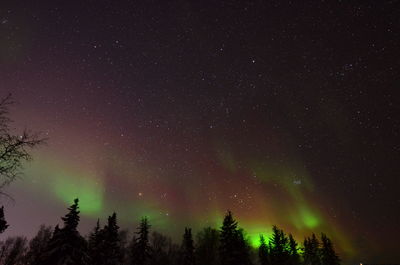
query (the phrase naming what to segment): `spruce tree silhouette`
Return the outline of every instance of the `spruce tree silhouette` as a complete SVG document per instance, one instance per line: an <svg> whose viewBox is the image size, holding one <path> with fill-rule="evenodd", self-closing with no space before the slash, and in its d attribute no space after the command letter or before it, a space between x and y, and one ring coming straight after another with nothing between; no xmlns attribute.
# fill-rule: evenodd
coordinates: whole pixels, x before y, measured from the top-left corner
<svg viewBox="0 0 400 265"><path fill-rule="evenodd" d="M101 264L103 258L100 249L102 242L102 235L100 227L100 223L99 219L98 219L95 227L91 233L89 234L88 243L88 253L90 260L90 264L92 265Z"/></svg>
<svg viewBox="0 0 400 265"><path fill-rule="evenodd" d="M150 255L151 251L149 243L149 231L151 226L149 225L147 217L143 217L136 233L138 237L134 237L131 245L130 258L130 264L133 265L143 265L147 264L151 256Z"/></svg>
<svg viewBox="0 0 400 265"><path fill-rule="evenodd" d="M102 243L100 249L100 253L101 251L103 257L103 261L98 264L109 265L118 265L122 263L122 253L120 240L119 235L119 227L117 224L117 220L116 213L114 213L108 217L108 221L101 232L102 239Z"/></svg>
<svg viewBox="0 0 400 265"><path fill-rule="evenodd" d="M258 254L260 265L270 265L269 256L269 251L268 246L266 243L265 239L263 235L260 235L260 245L258 250Z"/></svg>
<svg viewBox="0 0 400 265"><path fill-rule="evenodd" d="M303 255L304 263L306 265L321 265L320 244L320 243L315 234L312 234L311 239L310 237L306 237L304 241L304 251Z"/></svg>
<svg viewBox="0 0 400 265"><path fill-rule="evenodd" d="M79 214L80 213L78 203L79 205L79 199L75 198L74 202L75 203L68 208L69 211L70 212L65 215L65 217L60 218L62 219L64 223L64 227L63 230L68 231L77 231L77 227L79 223L80 219Z"/></svg>
<svg viewBox="0 0 400 265"><path fill-rule="evenodd" d="M340 264L340 260L334 249L333 245L331 241L326 235L322 233L321 235L321 239L322 245L320 253L321 255L321 261L322 265L338 265Z"/></svg>
<svg viewBox="0 0 400 265"><path fill-rule="evenodd" d="M185 228L185 231L183 236L182 249L182 265L193 265L195 264L194 249L194 244L191 229L189 228Z"/></svg>
<svg viewBox="0 0 400 265"><path fill-rule="evenodd" d="M224 218L222 226L220 230L220 240L219 253L220 261L221 265L243 265L250 264L249 251L249 247L247 243L244 238L243 230L237 228L238 225L236 221L233 217L231 212L229 210Z"/></svg>
<svg viewBox="0 0 400 265"><path fill-rule="evenodd" d="M300 256L298 252L299 248L298 249L298 244L291 234L289 234L289 244L288 242L289 248L289 265L300 265Z"/></svg>
<svg viewBox="0 0 400 265"><path fill-rule="evenodd" d="M273 234L271 238L270 239L270 257L271 265L284 265L289 263L288 239L284 232L276 226L273 226Z"/></svg>
<svg viewBox="0 0 400 265"><path fill-rule="evenodd" d="M147 218L143 218L130 247L126 248L126 231L119 232L116 212L109 216L107 223L102 230L98 219L94 229L89 235L87 243L77 230L80 221L79 214L78 198L73 204L68 208L69 212L62 218L64 224L61 229L57 224L52 234L50 227L41 226L37 235L31 240L28 248L26 239L22 237L9 238L5 241L0 241L0 265L119 265L177 265L251 265L253 254L246 238L244 230L238 227L237 221L233 218L232 213L228 211L224 218L220 231L209 227L204 229L198 233L196 249L190 227L185 229L181 246L175 244L169 239L161 234L154 232L150 241L149 234L150 227ZM332 242L325 234L321 234L321 244L315 234L304 239L304 251L300 255L298 244L290 233L287 237L284 231L273 225L273 234L267 243L266 239L261 235L258 251L258 264L264 265L340 265L340 260L334 249ZM124 253L129 250L131 260L124 260Z"/></svg>
<svg viewBox="0 0 400 265"><path fill-rule="evenodd" d="M69 212L61 219L65 222L63 228L59 229L57 224L52 237L49 242L48 246L39 263L41 265L87 265L89 261L87 253L87 245L85 240L79 233L77 229L80 220L79 213L78 199L74 199L74 204L68 208Z"/></svg>
<svg viewBox="0 0 400 265"><path fill-rule="evenodd" d="M250 255L251 249L251 247L249 243L246 239L245 236L245 232L242 228L238 229L238 233L237 240L236 244L237 244L236 250L237 250L238 257L237 257L240 263L241 264L245 265L249 265L252 264Z"/></svg>
<svg viewBox="0 0 400 265"><path fill-rule="evenodd" d="M6 219L5 221L4 207L3 205L0 209L0 234L4 232L9 226L7 223Z"/></svg>
<svg viewBox="0 0 400 265"><path fill-rule="evenodd" d="M234 265L236 261L234 256L234 252L236 252L235 248L237 237L237 222L233 218L232 214L229 210L224 218L222 226L220 232L220 240L219 253L221 265Z"/></svg>

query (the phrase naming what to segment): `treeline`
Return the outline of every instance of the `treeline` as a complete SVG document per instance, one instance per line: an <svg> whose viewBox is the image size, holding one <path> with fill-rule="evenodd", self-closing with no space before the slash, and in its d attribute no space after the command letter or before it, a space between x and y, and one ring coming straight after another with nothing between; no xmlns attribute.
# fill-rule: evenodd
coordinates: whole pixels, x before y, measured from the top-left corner
<svg viewBox="0 0 400 265"><path fill-rule="evenodd" d="M245 235L244 229L239 228L230 211L225 215L222 226L218 230L210 227L202 229L194 239L191 228L184 228L181 244L176 244L169 238L152 230L147 218L143 217L133 237L129 238L127 231L121 230L117 224L117 217L115 213L108 217L107 222L102 228L98 220L94 229L87 237L83 237L77 229L80 220L79 213L78 199L68 208L68 212L62 219L64 223L62 227L57 226L53 229L42 224L36 236L29 241L24 237L13 237L0 242L0 264L9 265L258 265L339 265L340 261L333 247L331 240L323 233L319 239L314 235L305 239L301 247L296 241L291 234L287 235L284 231L274 225L272 236L267 239L260 235L260 244L258 248L251 247ZM7 227L2 207L0 210L0 228L3 232Z"/></svg>

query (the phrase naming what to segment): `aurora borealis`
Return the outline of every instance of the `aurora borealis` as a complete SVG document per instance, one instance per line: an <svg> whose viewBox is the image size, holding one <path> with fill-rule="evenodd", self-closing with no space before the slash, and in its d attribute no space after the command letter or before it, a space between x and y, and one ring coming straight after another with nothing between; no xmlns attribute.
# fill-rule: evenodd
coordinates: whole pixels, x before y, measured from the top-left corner
<svg viewBox="0 0 400 265"><path fill-rule="evenodd" d="M324 232L332 238L345 262L398 262L399 254L394 252L400 219L399 178L399 99L395 95L398 83L400 55L398 51L400 26L396 1L268 1L124 1L83 1L77 4L67 1L14 2L0 4L0 97L11 93L18 103L11 111L16 133L26 127L43 133L49 142L33 152L34 161L26 165L23 179L12 184L6 191L15 201L3 199L10 228L6 233L32 235L42 223L55 225L76 196L80 198L82 215L81 231L88 232L99 217L103 220L115 210L122 228L133 229L142 215L148 216L153 228L179 239L184 227L190 225L195 231L204 226L219 226L224 213L230 209L255 245L261 232L267 236L274 223L301 240L306 234Z"/></svg>

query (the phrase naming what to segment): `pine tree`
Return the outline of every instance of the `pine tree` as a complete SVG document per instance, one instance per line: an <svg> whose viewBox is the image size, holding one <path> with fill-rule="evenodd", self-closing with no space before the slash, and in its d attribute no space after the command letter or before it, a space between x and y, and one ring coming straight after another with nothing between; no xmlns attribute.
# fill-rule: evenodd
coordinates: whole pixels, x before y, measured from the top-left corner
<svg viewBox="0 0 400 265"><path fill-rule="evenodd" d="M93 249L93 250L98 247L99 243L100 236L100 223L99 218L96 223L96 225L92 232L89 234L88 243L88 248L89 250Z"/></svg>
<svg viewBox="0 0 400 265"><path fill-rule="evenodd" d="M9 226L7 223L7 221L5 219L4 211L4 207L3 205L0 209L0 234L4 232Z"/></svg>
<svg viewBox="0 0 400 265"><path fill-rule="evenodd" d="M326 235L322 233L321 236L322 245L321 250L321 261L322 265L340 265L340 260L334 249L333 245L331 241Z"/></svg>
<svg viewBox="0 0 400 265"><path fill-rule="evenodd" d="M300 256L298 252L298 244L294 238L293 238L292 234L289 234L289 257L289 265L299 265L300 263Z"/></svg>
<svg viewBox="0 0 400 265"><path fill-rule="evenodd" d="M258 251L259 261L261 265L268 265L270 264L269 259L269 250L264 237L263 235L260 235L260 245Z"/></svg>
<svg viewBox="0 0 400 265"><path fill-rule="evenodd" d="M91 233L90 233L88 241L88 253L91 265L95 265L100 264L103 262L102 251L101 253L100 249L102 242L102 232L100 228L100 223L99 219L98 219L95 227Z"/></svg>
<svg viewBox="0 0 400 265"><path fill-rule="evenodd" d="M233 258L232 256L233 252L237 234L237 223L233 218L232 214L229 210L228 212L225 216L223 222L223 224L220 231L220 245L219 252L221 265L231 265L235 264L234 256Z"/></svg>
<svg viewBox="0 0 400 265"><path fill-rule="evenodd" d="M117 265L122 263L122 254L120 241L119 234L119 227L117 224L117 220L116 213L113 213L113 215L108 217L108 221L106 225L101 232L103 240L101 245L100 250L104 258L101 264L108 265Z"/></svg>
<svg viewBox="0 0 400 265"><path fill-rule="evenodd" d="M195 264L194 249L194 244L191 229L189 228L185 228L185 232L183 238L182 247L182 265L193 265Z"/></svg>
<svg viewBox="0 0 400 265"><path fill-rule="evenodd" d="M238 229L238 225L236 221L233 217L231 212L229 210L224 218L222 226L220 230L220 239L219 254L221 265L243 265L250 264L249 250L249 246L244 237L243 229Z"/></svg>
<svg viewBox="0 0 400 265"><path fill-rule="evenodd" d="M311 238L309 237L305 238L304 243L304 252L303 256L305 265L321 265L320 250L320 245L319 241L315 235L316 234L312 234Z"/></svg>
<svg viewBox="0 0 400 265"><path fill-rule="evenodd" d="M64 226L60 229L56 226L52 237L41 259L40 265L88 265L87 245L85 239L81 236L77 230L80 218L79 217L79 205L78 207L79 200L75 199L73 204L68 208L69 212L62 219L64 222Z"/></svg>
<svg viewBox="0 0 400 265"><path fill-rule="evenodd" d="M80 219L79 214L80 213L78 203L79 205L79 199L75 199L74 202L75 203L68 208L69 212L68 214L61 218L62 219L64 223L64 227L63 230L68 231L77 231L77 227L79 223Z"/></svg>
<svg viewBox="0 0 400 265"><path fill-rule="evenodd" d="M285 265L289 263L288 239L284 232L276 226L273 226L273 234L271 238L270 239L271 246L270 247L270 257L271 265Z"/></svg>
<svg viewBox="0 0 400 265"><path fill-rule="evenodd" d="M251 248L251 247L247 239L246 239L244 230L240 228L237 233L236 249L237 253L237 260L240 262L238 263L244 265L248 265L252 264L250 256Z"/></svg>
<svg viewBox="0 0 400 265"><path fill-rule="evenodd" d="M143 217L141 221L139 228L138 226L138 231L136 232L137 236L136 238L135 236L131 245L131 252L130 254L131 258L131 262L130 260L131 265L144 265L148 263L150 256L149 235L149 231L151 226L149 225L147 217Z"/></svg>

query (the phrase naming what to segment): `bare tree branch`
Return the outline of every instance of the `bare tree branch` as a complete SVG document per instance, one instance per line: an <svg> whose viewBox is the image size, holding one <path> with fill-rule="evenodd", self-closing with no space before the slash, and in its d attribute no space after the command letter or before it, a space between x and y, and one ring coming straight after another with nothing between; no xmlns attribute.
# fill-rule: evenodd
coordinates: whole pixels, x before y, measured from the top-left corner
<svg viewBox="0 0 400 265"><path fill-rule="evenodd" d="M32 133L26 130L25 130L19 135L12 134L9 126L12 121L9 117L9 107L15 103L12 98L11 94L10 94L0 101L0 194L4 194L3 189L22 175L23 162L33 160L30 151L39 145L44 143L46 139L40 137L40 134L36 133Z"/></svg>

